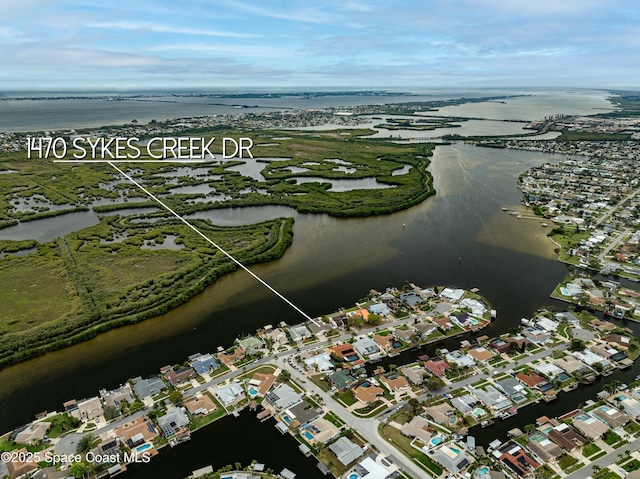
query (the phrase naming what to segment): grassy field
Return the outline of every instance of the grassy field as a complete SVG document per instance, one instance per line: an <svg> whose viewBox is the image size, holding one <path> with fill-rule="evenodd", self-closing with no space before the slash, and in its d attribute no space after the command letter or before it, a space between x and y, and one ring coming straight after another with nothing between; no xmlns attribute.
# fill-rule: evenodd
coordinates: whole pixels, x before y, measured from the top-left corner
<svg viewBox="0 0 640 479"><path fill-rule="evenodd" d="M3 280L0 291L4 306L0 318L0 366L87 339L108 329L162 314L192 297L221 276L238 267L206 241L171 216L107 164L64 164L26 158L26 152L0 154L0 168L14 171L0 176L0 227L56 215L62 222L67 211L92 211L100 213L99 223L40 246L27 237L24 241L0 241L0 251L17 252L37 247L37 251L21 257L8 256L0 261ZM221 208L272 205L286 205L305 213L324 213L336 216L355 217L389 213L413 206L435 193L428 167L433 144L402 145L366 138L372 130L338 130L325 132L277 131L252 131L254 159L242 158L197 165L196 169L175 164L151 163L122 164L122 168L180 215ZM194 226L246 265L278 259L292 241L292 220L281 219L250 226L218 227L205 220L190 220ZM332 191L328 180L370 180L388 188ZM243 132L222 129L197 133L203 138L248 136ZM152 206L158 210L134 216L118 216L118 210ZM252 174L233 170L239 167L261 172L262 180ZM320 178L315 182L299 183L296 178ZM220 143L214 143L214 153L220 153Z"/></svg>
<svg viewBox="0 0 640 479"><path fill-rule="evenodd" d="M63 318L79 309L81 305L80 299L69 283L69 278L61 258L53 251L47 251L43 256L35 254L24 257L6 258L0 261L0 275L3 279L0 283L0 300L3 304L0 314L0 335L24 330L43 325L55 318Z"/></svg>

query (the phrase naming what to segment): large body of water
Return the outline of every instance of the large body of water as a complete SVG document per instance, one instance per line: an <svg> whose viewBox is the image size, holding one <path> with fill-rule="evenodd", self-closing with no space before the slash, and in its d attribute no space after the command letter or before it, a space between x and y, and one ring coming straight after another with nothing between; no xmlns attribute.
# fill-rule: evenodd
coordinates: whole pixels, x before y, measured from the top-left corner
<svg viewBox="0 0 640 479"><path fill-rule="evenodd" d="M546 115L562 113L587 115L611 109L611 104L607 101L608 93L603 91L580 90L575 92L519 91L488 90L467 91L457 90L432 90L415 92L413 96L381 96L351 95L307 97L302 96L275 98L225 98L170 96L150 96L113 100L119 93L97 92L102 98L67 98L73 94L47 93L25 93L15 92L0 100L0 131L12 132L94 127L129 123L134 119L145 124L153 119L160 121L168 119L201 116L269 112L274 110L320 108L376 104L433 101L464 97L469 98L509 95L528 95L524 97L509 99L503 103L489 102L465 104L458 107L447 107L434 114L467 117L529 121L542 118ZM16 100L17 97L32 97L36 99ZM60 97L57 99L39 99L47 97ZM244 105L252 108L237 108Z"/></svg>
<svg viewBox="0 0 640 479"><path fill-rule="evenodd" d="M380 290L389 285L401 286L406 279L420 285L454 285L466 288L478 287L498 311L498 318L485 332L490 335L504 332L540 307L554 303L548 296L567 269L555 260L552 245L538 221L520 219L501 211L501 207L520 208L521 195L514 180L522 171L545 162L560 160L565 156L522 151L480 148L462 143L437 147L430 166L437 194L414 208L390 215L360 219L340 219L322 215L303 215L284 207L239 208L200 213L221 224L241 224L283 215L295 217L293 244L280 260L251 268L313 317L351 305L373 288ZM224 277L189 302L160 317L105 333L95 339L0 370L0 432L31 420L34 414L43 410L60 410L64 401L95 395L99 389L115 387L132 377L157 373L160 367L184 361L188 355L230 345L236 337L269 323L299 323L303 318L241 270ZM253 417L229 418L196 434L190 444L161 454L152 464L133 468L127 477L159 477L183 477L192 470L210 463L219 466L238 461L246 463L255 458L279 471L281 462L264 457L258 447L245 447L250 442L279 444L269 454L276 455L291 451L291 459L299 476L315 478L314 462L306 461L286 437L272 436L273 426L258 423ZM573 112L585 114L604 101L604 92L596 102L592 96L574 97ZM178 468L167 470L174 457L185 461ZM218 447L223 443L236 444L234 448ZM561 407L572 408L570 400Z"/></svg>

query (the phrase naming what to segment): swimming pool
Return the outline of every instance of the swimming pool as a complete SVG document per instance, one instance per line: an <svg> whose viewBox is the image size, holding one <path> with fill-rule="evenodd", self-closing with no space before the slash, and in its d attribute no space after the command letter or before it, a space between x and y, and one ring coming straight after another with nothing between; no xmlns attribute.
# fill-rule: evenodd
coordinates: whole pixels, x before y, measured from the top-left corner
<svg viewBox="0 0 640 479"><path fill-rule="evenodd" d="M137 453L138 452L142 452L146 450L151 448L152 447L151 444L146 443L136 448Z"/></svg>
<svg viewBox="0 0 640 479"><path fill-rule="evenodd" d="M348 476L349 478L350 479L358 479L361 477L358 474L354 473L353 473Z"/></svg>
<svg viewBox="0 0 640 479"><path fill-rule="evenodd" d="M306 431L303 434L304 437L308 440L313 440L313 436L310 432Z"/></svg>
<svg viewBox="0 0 640 479"><path fill-rule="evenodd" d="M442 437L436 436L430 440L430 442L432 446L436 446L442 443L443 441Z"/></svg>
<svg viewBox="0 0 640 479"><path fill-rule="evenodd" d="M449 420L449 422L452 426L453 425L456 423L457 419L457 417L456 416L452 416Z"/></svg>
<svg viewBox="0 0 640 479"><path fill-rule="evenodd" d="M462 452L458 449L453 447L449 447L450 450L456 454L460 454Z"/></svg>
<svg viewBox="0 0 640 479"><path fill-rule="evenodd" d="M472 413L476 418L481 417L485 414L484 410L480 408L475 408Z"/></svg>
<svg viewBox="0 0 640 479"><path fill-rule="evenodd" d="M258 394L258 392L254 387L250 387L249 390L250 395L254 396Z"/></svg>
<svg viewBox="0 0 640 479"><path fill-rule="evenodd" d="M489 468L485 466L480 468L477 471L482 474L487 474L489 472Z"/></svg>
<svg viewBox="0 0 640 479"><path fill-rule="evenodd" d="M288 416L284 415L283 416L283 420L288 424L292 423L291 422L291 420Z"/></svg>

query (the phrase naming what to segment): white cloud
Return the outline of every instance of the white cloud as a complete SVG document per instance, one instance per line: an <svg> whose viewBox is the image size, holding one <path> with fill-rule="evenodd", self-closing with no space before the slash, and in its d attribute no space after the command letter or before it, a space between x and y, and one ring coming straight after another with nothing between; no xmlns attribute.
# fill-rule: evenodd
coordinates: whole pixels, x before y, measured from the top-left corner
<svg viewBox="0 0 640 479"><path fill-rule="evenodd" d="M211 29L203 29L165 25L148 22L124 21L117 21L113 22L91 22L84 25L89 28L105 29L110 30L135 30L177 34L238 38L254 38L259 37L262 35L251 33L245 33L226 31Z"/></svg>

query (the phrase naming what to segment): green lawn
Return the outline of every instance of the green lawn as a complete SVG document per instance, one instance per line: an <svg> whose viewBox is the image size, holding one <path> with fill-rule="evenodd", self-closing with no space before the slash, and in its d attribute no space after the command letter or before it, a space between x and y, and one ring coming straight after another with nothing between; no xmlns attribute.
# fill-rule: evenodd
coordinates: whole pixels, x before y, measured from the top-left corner
<svg viewBox="0 0 640 479"><path fill-rule="evenodd" d="M353 390L345 390L347 391L338 392L334 394L334 397L342 402L346 405L348 406L353 405L356 401L356 399Z"/></svg>
<svg viewBox="0 0 640 479"><path fill-rule="evenodd" d="M566 471L569 468L577 463L579 461L575 458L567 454L564 454L558 458L558 464L562 469Z"/></svg>
<svg viewBox="0 0 640 479"><path fill-rule="evenodd" d="M596 445L592 443L588 443L590 444L585 445L582 451L582 455L585 457L589 457L602 450L601 449L601 448Z"/></svg>
<svg viewBox="0 0 640 479"><path fill-rule="evenodd" d="M411 441L408 437L404 436L399 430L389 425L381 425L380 432L383 437L406 455L412 458L421 465L425 467L428 471L437 477L441 475L443 471L443 469L422 452L410 446Z"/></svg>

